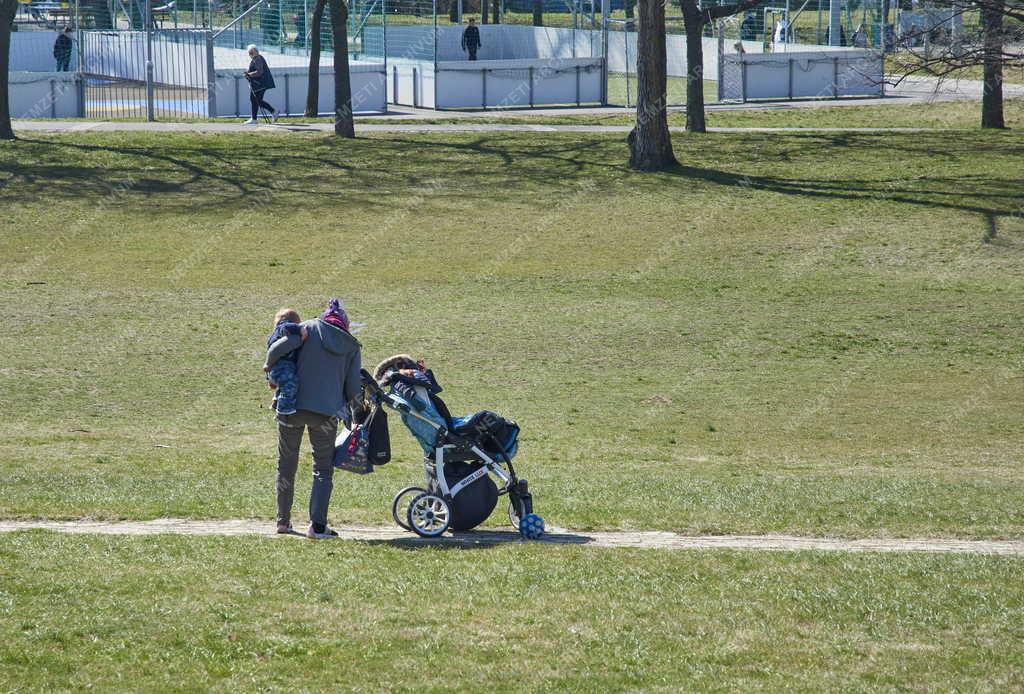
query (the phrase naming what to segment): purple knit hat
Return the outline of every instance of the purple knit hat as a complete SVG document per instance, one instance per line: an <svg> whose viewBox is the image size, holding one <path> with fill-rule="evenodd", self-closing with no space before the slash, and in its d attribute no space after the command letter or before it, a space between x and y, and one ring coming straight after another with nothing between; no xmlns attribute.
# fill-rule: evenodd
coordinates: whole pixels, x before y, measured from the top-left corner
<svg viewBox="0 0 1024 694"><path fill-rule="evenodd" d="M327 310L319 317L324 321L349 333L349 319L346 312L342 307L338 299L334 298L329 300Z"/></svg>

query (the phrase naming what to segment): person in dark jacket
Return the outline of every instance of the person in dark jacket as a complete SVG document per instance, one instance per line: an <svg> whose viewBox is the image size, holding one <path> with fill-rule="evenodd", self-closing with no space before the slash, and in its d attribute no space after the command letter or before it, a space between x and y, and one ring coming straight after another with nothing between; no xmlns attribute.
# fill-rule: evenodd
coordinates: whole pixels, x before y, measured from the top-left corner
<svg viewBox="0 0 1024 694"><path fill-rule="evenodd" d="M276 86L268 64L255 45L248 45L248 54L251 60L245 75L250 84L251 119L244 124L253 125L258 123L257 117L260 107L272 113L272 122L277 122L279 112L262 98L268 89L272 89Z"/></svg>
<svg viewBox="0 0 1024 694"><path fill-rule="evenodd" d="M310 525L306 536L315 539L337 537L337 533L327 527L327 514L333 486L333 461L339 418L356 419L358 415L350 404L360 402L362 392L360 343L350 334L348 317L338 300L331 299L325 312L317 319L300 323L307 335L305 342L299 334L285 334L268 348L265 369L272 369L278 360L301 346L297 362L298 384L295 414L278 416L277 532L283 534L291 532L291 516L295 479L303 430L307 429L313 452L313 478L309 507Z"/></svg>
<svg viewBox="0 0 1024 694"><path fill-rule="evenodd" d="M482 46L480 38L479 28L476 26L474 18L469 18L469 23L462 36L461 42L462 50L468 52L470 61L477 61L477 50Z"/></svg>
<svg viewBox="0 0 1024 694"><path fill-rule="evenodd" d="M72 52L72 38L71 40L72 28L69 26L65 26L62 33L56 39L53 49L53 55L56 61L58 72L69 71Z"/></svg>
<svg viewBox="0 0 1024 694"><path fill-rule="evenodd" d="M747 10L741 23L739 32L741 41L757 41L758 30L756 13L752 10Z"/></svg>

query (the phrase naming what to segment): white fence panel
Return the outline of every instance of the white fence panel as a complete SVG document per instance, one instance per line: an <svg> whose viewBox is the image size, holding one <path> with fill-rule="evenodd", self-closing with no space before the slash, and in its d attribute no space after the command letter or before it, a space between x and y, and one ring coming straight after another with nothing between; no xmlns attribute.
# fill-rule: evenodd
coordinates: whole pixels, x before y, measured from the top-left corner
<svg viewBox="0 0 1024 694"><path fill-rule="evenodd" d="M53 55L53 46L60 32L52 31L16 31L11 33L11 43L9 57L9 72L50 72L56 70L56 61ZM78 46L73 44L70 68L73 72L77 67L77 60Z"/></svg>
<svg viewBox="0 0 1024 694"><path fill-rule="evenodd" d="M479 62L461 61L438 64L436 108L488 108L595 103L600 102L602 89L601 59L592 58L556 60L519 60Z"/></svg>
<svg viewBox="0 0 1024 694"><path fill-rule="evenodd" d="M762 54L728 54L723 57L723 99L782 99L808 97L881 96L884 92L884 57L874 50L848 50L840 51L817 51Z"/></svg>
<svg viewBox="0 0 1024 694"><path fill-rule="evenodd" d="M70 118L82 116L79 83L77 76L73 73L61 72L51 72L47 73L19 71L9 73L9 85L8 92L11 116L15 118Z"/></svg>
<svg viewBox="0 0 1024 694"><path fill-rule="evenodd" d="M373 65L350 64L350 78L354 113L377 113L386 111L386 82L383 64ZM308 88L308 69L290 67L273 69L276 88L267 92L263 98L280 111L282 115L303 115ZM217 117L241 117L250 115L249 84L238 71L219 71L215 73L214 97ZM329 115L334 113L334 79L333 68L320 68L318 110L320 115Z"/></svg>

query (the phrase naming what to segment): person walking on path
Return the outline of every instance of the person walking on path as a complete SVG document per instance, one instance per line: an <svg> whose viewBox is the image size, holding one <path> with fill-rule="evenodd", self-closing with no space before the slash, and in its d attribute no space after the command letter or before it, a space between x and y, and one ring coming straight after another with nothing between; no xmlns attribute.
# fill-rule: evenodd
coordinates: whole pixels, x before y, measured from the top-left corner
<svg viewBox="0 0 1024 694"><path fill-rule="evenodd" d="M250 85L251 119L246 121L245 125L254 125L258 123L258 114L260 107L272 113L272 122L277 122L279 112L262 98L268 89L272 89L276 86L268 64L255 45L251 43L248 47L248 54L251 60L245 75Z"/></svg>
<svg viewBox="0 0 1024 694"><path fill-rule="evenodd" d="M62 32L58 36L53 47L53 55L56 61L58 72L66 72L70 70L70 64L72 53L72 38L71 40L72 28L69 26L65 26Z"/></svg>
<svg viewBox="0 0 1024 694"><path fill-rule="evenodd" d="M477 61L477 50L482 46L480 38L480 32L478 27L476 26L474 18L469 18L469 23L462 36L461 43L463 51L468 52L470 61Z"/></svg>
<svg viewBox="0 0 1024 694"><path fill-rule="evenodd" d="M297 361L298 387L295 414L277 415L278 431L278 465L276 486L277 504L277 533L286 534L292 532L291 517L295 479L303 430L307 429L313 456L313 478L309 506L310 526L306 535L313 539L337 537L337 533L328 527L328 509L333 487L333 459L339 418L355 419L357 414L349 403L356 403L361 393L361 345L350 333L348 317L337 299L331 299L325 312L319 318L301 323L308 336L304 342L299 334L286 334L268 348L265 369L272 368L279 359L301 346Z"/></svg>

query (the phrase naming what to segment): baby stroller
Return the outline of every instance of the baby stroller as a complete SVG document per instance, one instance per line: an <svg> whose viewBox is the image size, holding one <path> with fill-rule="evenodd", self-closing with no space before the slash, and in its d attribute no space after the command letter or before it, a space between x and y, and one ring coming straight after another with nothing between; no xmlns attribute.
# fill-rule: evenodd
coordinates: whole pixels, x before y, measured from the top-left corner
<svg viewBox="0 0 1024 694"><path fill-rule="evenodd" d="M365 393L371 407L385 406L396 411L424 450L425 487L411 486L398 491L392 502L392 515L398 526L424 537L438 537L448 530L461 531L472 529L488 519L501 496L509 496L508 515L513 527L522 532L520 521L528 516L542 523L533 513L532 500L526 480L517 477L511 461L517 451L518 425L490 411L482 411L466 417L453 418L444 402L437 394L442 391L431 371L407 355L398 355L381 362L372 377L363 371Z"/></svg>

